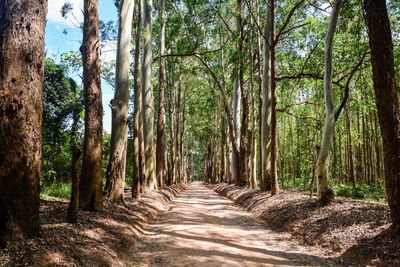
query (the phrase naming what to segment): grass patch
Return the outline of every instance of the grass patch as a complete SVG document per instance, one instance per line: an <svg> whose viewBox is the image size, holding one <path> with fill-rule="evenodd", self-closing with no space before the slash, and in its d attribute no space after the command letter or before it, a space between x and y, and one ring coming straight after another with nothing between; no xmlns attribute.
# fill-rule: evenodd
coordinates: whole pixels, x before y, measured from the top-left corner
<svg viewBox="0 0 400 267"><path fill-rule="evenodd" d="M384 187L383 186L359 185L357 184L353 185L349 185L342 184L338 185L332 186L335 193L335 195L344 197L348 198L361 199L365 199L381 200L386 198L386 192Z"/></svg>
<svg viewBox="0 0 400 267"><path fill-rule="evenodd" d="M49 185L45 185L41 190L40 197L44 199L48 198L49 197L68 198L71 194L71 184L69 183L53 183Z"/></svg>

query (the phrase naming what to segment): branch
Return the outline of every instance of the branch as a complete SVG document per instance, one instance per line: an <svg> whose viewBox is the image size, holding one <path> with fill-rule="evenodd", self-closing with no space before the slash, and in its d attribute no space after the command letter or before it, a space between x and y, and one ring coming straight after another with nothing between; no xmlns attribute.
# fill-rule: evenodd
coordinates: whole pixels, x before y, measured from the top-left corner
<svg viewBox="0 0 400 267"><path fill-rule="evenodd" d="M281 35L286 34L293 30L304 26L307 25L311 24L311 22L308 22L298 25L292 27L287 30L286 30L281 33L283 34Z"/></svg>
<svg viewBox="0 0 400 267"><path fill-rule="evenodd" d="M181 54L167 54L160 56L155 57L152 59L152 63L154 63L160 59L160 57L164 58L167 57L186 57L195 56L196 54L201 55L203 55L218 52L222 49L224 48L224 47L230 39L229 37L220 47L214 50L204 51L200 52L196 52L193 50L192 52Z"/></svg>
<svg viewBox="0 0 400 267"><path fill-rule="evenodd" d="M294 106L302 105L306 104L318 106L320 104L307 101L305 101L303 102L290 104L283 107L284 108L278 109L282 112L283 112L290 108Z"/></svg>
<svg viewBox="0 0 400 267"><path fill-rule="evenodd" d="M295 79L310 78L319 80L323 80L325 79L321 76L316 75L318 74L304 73L298 73L300 74L292 75L288 75L278 76L274 79L276 79L276 81L280 81L284 79ZM338 81L335 81L331 82L341 88L344 88L343 84L342 86Z"/></svg>
<svg viewBox="0 0 400 267"><path fill-rule="evenodd" d="M255 23L260 34L263 38L263 39L267 41L263 33L263 32L260 27L258 23L257 22L256 18L254 16L252 9L249 4L247 0L244 0L246 4L253 19L253 23Z"/></svg>
<svg viewBox="0 0 400 267"><path fill-rule="evenodd" d="M233 35L233 31L230 28L228 24L221 14L219 12L214 6L215 5L209 2L211 1L208 1L210 5L217 14L220 19L222 20L225 25L225 26L230 33L232 35Z"/></svg>
<svg viewBox="0 0 400 267"><path fill-rule="evenodd" d="M313 117L307 116L299 116L293 113L283 110L277 109L277 112L282 112L286 114L294 117L300 119L310 119L320 123L322 123L322 121Z"/></svg>
<svg viewBox="0 0 400 267"><path fill-rule="evenodd" d="M344 97L341 103L341 104L335 114L335 121L337 120L340 114L346 103L349 96L349 88L350 82L356 71L361 65L365 58L368 53L369 55L369 51L367 49L363 54L361 58L357 64L352 70L348 79L347 80L345 87L345 92Z"/></svg>
<svg viewBox="0 0 400 267"><path fill-rule="evenodd" d="M228 101L227 95L220 82L217 76L216 75L207 63L202 57L202 56L198 54L194 54L195 57L199 59L199 60L209 72L216 83L222 95L223 99L224 108L226 113L229 129L230 136L233 148L233 151L238 151L239 147L236 141L236 133L233 129L232 121L233 123L232 114Z"/></svg>
<svg viewBox="0 0 400 267"><path fill-rule="evenodd" d="M281 28L276 36L275 40L273 40L273 44L276 45L278 42L280 37L283 33L288 25L296 9L300 7L303 3L306 0L300 0L291 10L288 15L285 22Z"/></svg>

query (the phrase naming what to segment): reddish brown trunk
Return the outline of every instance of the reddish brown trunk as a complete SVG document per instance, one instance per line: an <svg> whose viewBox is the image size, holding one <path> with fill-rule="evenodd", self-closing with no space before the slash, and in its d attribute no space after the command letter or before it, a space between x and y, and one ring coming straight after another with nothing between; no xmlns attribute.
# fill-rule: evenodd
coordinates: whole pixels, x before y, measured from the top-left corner
<svg viewBox="0 0 400 267"><path fill-rule="evenodd" d="M41 133L42 115L42 94L44 70L44 37L47 8L47 1L31 0L2 0L0 4L0 148L0 246L6 245L7 240L18 239L22 237L31 237L39 234L39 187L42 137Z"/></svg>
<svg viewBox="0 0 400 267"><path fill-rule="evenodd" d="M369 40L370 45L374 87L376 96L376 101L383 140L385 177L388 198L393 224L400 236L400 109L396 85L394 67L393 46L389 20L388 17L385 0L366 0L364 1L367 20Z"/></svg>
<svg viewBox="0 0 400 267"><path fill-rule="evenodd" d="M80 180L80 190L79 199L80 205L85 209L93 211L102 207L102 135L103 131L102 124L103 109L100 82L99 42L99 27L98 4L98 0L84 0L84 13L83 40L81 49L83 64L84 93L85 103L85 127L83 153L82 168Z"/></svg>
<svg viewBox="0 0 400 267"><path fill-rule="evenodd" d="M159 14L161 27L160 34L160 55L159 78L159 88L158 111L157 129L156 146L156 178L159 186L164 186L164 174L163 176L165 166L164 151L164 140L165 116L164 101L165 103L164 91L165 77L164 79L165 63L165 58L163 57L165 48L165 10L164 0L160 0L159 5Z"/></svg>
<svg viewBox="0 0 400 267"><path fill-rule="evenodd" d="M79 200L79 179L78 175L79 167L79 161L81 154L80 148L73 144L72 149L72 160L71 167L72 185L71 196L69 205L68 210L67 221L70 223L76 223L77 221L77 215Z"/></svg>
<svg viewBox="0 0 400 267"><path fill-rule="evenodd" d="M140 34L142 15L142 10L141 1L139 0L138 3L138 14L136 22L135 43L134 84L134 126L133 137L134 141L133 164L132 189L132 198L139 198L141 193L141 185L145 179L143 177L144 167L143 157L144 153L144 148L142 135L141 120L142 117L141 112L141 101L140 78L140 43L141 39Z"/></svg>
<svg viewBox="0 0 400 267"><path fill-rule="evenodd" d="M238 0L237 4L238 14L238 25L240 32L240 37L238 45L239 45L239 77L242 106L242 118L240 136L240 150L238 160L238 169L237 185L241 186L245 186L247 182L246 172L247 152L247 143L248 141L246 137L247 133L248 121L248 104L247 97L245 93L244 85L244 81L243 74L244 76L243 65L243 44L245 36L244 35L242 19L242 1Z"/></svg>
<svg viewBox="0 0 400 267"><path fill-rule="evenodd" d="M271 188L271 195L275 195L279 193L279 186L277 178L276 164L276 160L277 128L277 124L276 107L277 103L276 90L276 53L275 48L276 50L276 45L275 41L272 47L271 52L271 96L272 100L271 115L271 168L270 172ZM271 36L271 40L276 40L275 39L275 0L272 0L271 3L272 25Z"/></svg>

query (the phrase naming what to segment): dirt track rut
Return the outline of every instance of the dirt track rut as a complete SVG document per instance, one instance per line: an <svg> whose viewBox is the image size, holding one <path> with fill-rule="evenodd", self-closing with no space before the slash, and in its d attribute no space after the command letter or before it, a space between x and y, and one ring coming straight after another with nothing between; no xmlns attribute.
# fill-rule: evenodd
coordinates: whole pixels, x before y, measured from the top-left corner
<svg viewBox="0 0 400 267"><path fill-rule="evenodd" d="M199 182L191 183L190 188L174 199L168 211L163 214L151 227L148 232L130 251L129 265L138 267L155 266L224 266L228 267L237 266L336 266L318 255L317 251L301 246L290 240L290 234L277 232L267 226L261 221L255 218L249 213L240 209L231 201L219 195Z"/></svg>

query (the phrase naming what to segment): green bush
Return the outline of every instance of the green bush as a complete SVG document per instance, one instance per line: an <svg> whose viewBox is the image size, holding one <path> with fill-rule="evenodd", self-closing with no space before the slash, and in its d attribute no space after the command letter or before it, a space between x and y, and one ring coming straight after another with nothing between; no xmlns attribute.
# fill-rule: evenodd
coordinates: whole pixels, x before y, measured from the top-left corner
<svg viewBox="0 0 400 267"><path fill-rule="evenodd" d="M41 198L52 197L67 198L70 196L71 192L71 184L69 183L51 183L53 184L46 185L42 188L41 193Z"/></svg>
<svg viewBox="0 0 400 267"><path fill-rule="evenodd" d="M376 199L374 200L384 199L386 196L386 192L384 187L382 186L368 185L358 185L360 184L350 185L341 184L339 185L332 186L335 193L335 195L345 197L359 199Z"/></svg>

